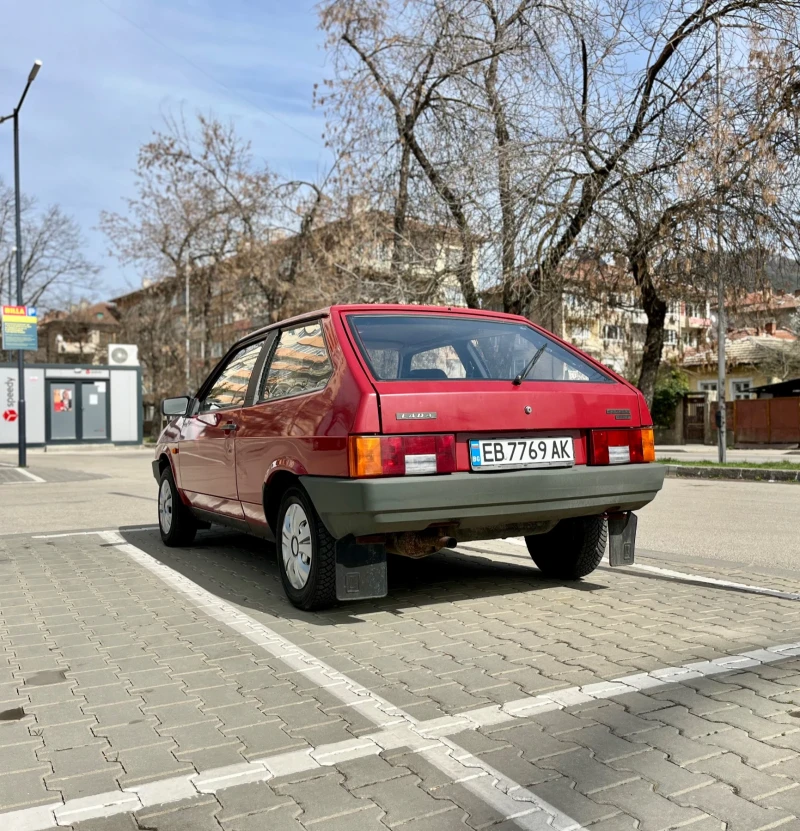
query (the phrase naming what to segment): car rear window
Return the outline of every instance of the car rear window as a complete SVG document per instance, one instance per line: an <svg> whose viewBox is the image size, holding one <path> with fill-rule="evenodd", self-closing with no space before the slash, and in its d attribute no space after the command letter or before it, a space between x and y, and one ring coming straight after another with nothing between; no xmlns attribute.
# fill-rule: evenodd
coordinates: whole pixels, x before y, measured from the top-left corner
<svg viewBox="0 0 800 831"><path fill-rule="evenodd" d="M488 380L512 380L523 371L537 352L543 350L527 377L526 381L553 381L614 383L613 379L579 356L531 327L523 324L487 319L426 314L354 314L346 316L358 345L376 380L386 381L483 379Z"/></svg>

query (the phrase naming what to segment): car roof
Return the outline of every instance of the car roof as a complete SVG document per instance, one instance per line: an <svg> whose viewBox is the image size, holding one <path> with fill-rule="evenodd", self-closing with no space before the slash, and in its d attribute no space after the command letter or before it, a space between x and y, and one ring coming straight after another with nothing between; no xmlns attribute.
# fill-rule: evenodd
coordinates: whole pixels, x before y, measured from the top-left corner
<svg viewBox="0 0 800 831"><path fill-rule="evenodd" d="M401 312L422 313L432 313L467 316L476 316L525 323L532 326L531 321L521 316L495 311L448 306L417 305L403 304L335 304L278 321L256 330L239 339L235 345L249 341L276 329L282 328L297 323L343 313L358 312L367 312L371 314L396 314Z"/></svg>

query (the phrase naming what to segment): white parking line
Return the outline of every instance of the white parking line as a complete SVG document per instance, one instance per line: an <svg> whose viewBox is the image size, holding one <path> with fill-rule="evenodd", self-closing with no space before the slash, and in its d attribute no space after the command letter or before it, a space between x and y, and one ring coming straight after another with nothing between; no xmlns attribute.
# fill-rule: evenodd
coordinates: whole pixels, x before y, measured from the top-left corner
<svg viewBox="0 0 800 831"><path fill-rule="evenodd" d="M222 622L311 679L351 707L355 707L380 728L372 734L334 744L293 751L193 774L145 783L131 788L0 814L0 826L6 831L36 831L60 827L87 819L131 813L153 805L165 804L247 783L323 767L401 747L417 753L519 827L531 831L580 831L580 824L447 738L464 731L511 721L589 701L607 699L628 693L646 691L695 678L745 669L800 655L800 643L787 644L675 667L671 667L539 695L421 722L252 618L124 540L116 530L43 536L97 535L153 573L210 616Z"/></svg>
<svg viewBox="0 0 800 831"><path fill-rule="evenodd" d="M796 601L800 600L800 593L787 592L750 584L746 584L658 567L636 563L625 568L655 573L668 578L678 580L685 580L697 583L728 588L733 588L745 592L764 595L783 599ZM519 546L527 547L525 540L520 538L508 538L503 541ZM603 561L604 566L609 566L607 554Z"/></svg>
<svg viewBox="0 0 800 831"><path fill-rule="evenodd" d="M741 591L795 601L800 600L800 593L789 592L714 578L641 564L636 564L631 567L637 570L658 574L668 578L684 580L727 588L733 588Z"/></svg>
<svg viewBox="0 0 800 831"><path fill-rule="evenodd" d="M291 667L301 672L347 705L358 708L360 713L379 727L387 728L391 736L400 731L402 746L422 744L429 753L428 760L446 774L457 771L474 794L503 814L505 819L513 820L519 827L533 831L556 827L560 829L580 829L581 825L514 781L502 775L462 748L451 742L424 736L416 729L418 722L412 716L288 640L253 618L199 586L178 572L164 565L145 552L124 540L119 532L100 532L99 537L150 571L213 618L230 627Z"/></svg>
<svg viewBox="0 0 800 831"><path fill-rule="evenodd" d="M800 642L639 674L527 698L418 723L406 715L396 723L359 738L302 750L296 750L196 773L149 782L124 789L0 814L0 826L6 831L42 831L88 819L135 812L147 807L175 802L241 785L330 766L344 761L376 755L385 750L406 747L422 756L507 818L528 831L579 831L581 826L563 813L445 737L480 727L511 721L593 700L609 699L631 692L644 692L695 678L740 670L800 655Z"/></svg>
<svg viewBox="0 0 800 831"><path fill-rule="evenodd" d="M46 480L32 473L25 468L17 467L14 469L19 473L27 477L31 480L37 483L45 483Z"/></svg>
<svg viewBox="0 0 800 831"><path fill-rule="evenodd" d="M79 531L50 534L31 535L31 539L47 539L64 538L78 536L83 536L98 535L111 532L117 533L116 529L105 529L103 530ZM131 532L139 532L151 530L158 530L158 526L142 526L138 527L124 528L126 533Z"/></svg>

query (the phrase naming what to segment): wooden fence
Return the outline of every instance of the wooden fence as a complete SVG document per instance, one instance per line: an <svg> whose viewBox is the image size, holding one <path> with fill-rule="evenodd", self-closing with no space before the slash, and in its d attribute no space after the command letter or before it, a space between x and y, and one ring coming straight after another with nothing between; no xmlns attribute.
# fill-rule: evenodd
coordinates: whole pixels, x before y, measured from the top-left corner
<svg viewBox="0 0 800 831"><path fill-rule="evenodd" d="M800 397L739 400L734 402L734 443L739 444L800 444Z"/></svg>

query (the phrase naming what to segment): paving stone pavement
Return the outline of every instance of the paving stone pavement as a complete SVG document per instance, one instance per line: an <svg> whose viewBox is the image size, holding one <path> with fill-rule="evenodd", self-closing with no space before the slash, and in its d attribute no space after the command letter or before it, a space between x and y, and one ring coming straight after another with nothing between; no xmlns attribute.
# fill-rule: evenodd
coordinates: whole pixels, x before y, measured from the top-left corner
<svg viewBox="0 0 800 831"><path fill-rule="evenodd" d="M543 580L519 545L477 543L455 553L419 562L392 561L390 597L313 614L300 613L285 602L269 546L237 535L206 532L188 550L166 550L153 532L123 534L132 544L426 726L462 754L461 774L433 762L422 741L379 741L375 723L329 689L207 613L99 535L0 538L0 829L48 827L48 816L73 829L405 829L409 831L570 827L538 812L531 798L542 800L581 827L594 829L800 829L800 650L764 651L800 641L800 603L645 574L599 570L580 584L563 585ZM495 770L494 786L506 801L488 802L463 770ZM755 574L722 573L713 576L796 592L790 580ZM711 661L748 652L756 657L728 665ZM498 804L519 804L516 820ZM622 677L639 686L602 684ZM665 670L690 663L696 670Z"/></svg>

